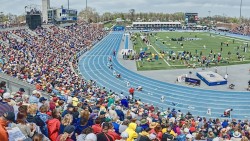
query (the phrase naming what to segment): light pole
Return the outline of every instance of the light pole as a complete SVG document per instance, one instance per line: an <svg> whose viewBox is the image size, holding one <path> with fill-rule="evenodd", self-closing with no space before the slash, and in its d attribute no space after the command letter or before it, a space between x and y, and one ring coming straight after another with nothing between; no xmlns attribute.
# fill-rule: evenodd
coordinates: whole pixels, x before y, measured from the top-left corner
<svg viewBox="0 0 250 141"><path fill-rule="evenodd" d="M241 14L243 13L241 13L242 11L242 0L241 0L240 7L240 22L241 24L242 16Z"/></svg>
<svg viewBox="0 0 250 141"><path fill-rule="evenodd" d="M86 0L86 20L88 23L88 13L87 6L88 2L87 4L88 1Z"/></svg>
<svg viewBox="0 0 250 141"><path fill-rule="evenodd" d="M68 11L69 9L69 0L68 1Z"/></svg>
<svg viewBox="0 0 250 141"><path fill-rule="evenodd" d="M3 12L0 12L0 23L3 22Z"/></svg>
<svg viewBox="0 0 250 141"><path fill-rule="evenodd" d="M210 16L211 12L212 11L208 11L209 15L209 25L211 28L211 14Z"/></svg>
<svg viewBox="0 0 250 141"><path fill-rule="evenodd" d="M87 2L89 1L86 0L86 10L87 8Z"/></svg>
<svg viewBox="0 0 250 141"><path fill-rule="evenodd" d="M226 14L223 13L223 22L225 23Z"/></svg>

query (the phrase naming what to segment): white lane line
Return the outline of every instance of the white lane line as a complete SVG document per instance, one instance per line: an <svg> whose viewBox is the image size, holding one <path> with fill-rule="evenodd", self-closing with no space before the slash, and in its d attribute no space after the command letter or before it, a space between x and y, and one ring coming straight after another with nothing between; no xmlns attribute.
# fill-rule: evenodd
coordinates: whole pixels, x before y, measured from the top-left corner
<svg viewBox="0 0 250 141"><path fill-rule="evenodd" d="M155 48L153 45L148 45L151 47L156 51L159 56L160 54ZM169 66L172 66L163 58L162 58L165 63Z"/></svg>

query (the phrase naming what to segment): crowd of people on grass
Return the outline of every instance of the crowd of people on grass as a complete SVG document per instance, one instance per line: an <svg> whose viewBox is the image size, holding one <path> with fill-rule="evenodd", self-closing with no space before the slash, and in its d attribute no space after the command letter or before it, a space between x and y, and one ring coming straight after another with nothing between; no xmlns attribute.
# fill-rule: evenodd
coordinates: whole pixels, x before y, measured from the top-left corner
<svg viewBox="0 0 250 141"><path fill-rule="evenodd" d="M211 141L248 141L250 138L250 122L247 120L242 121L233 119L229 120L212 119L208 119L204 117L195 117L190 113L184 113L177 109L166 108L163 112L159 108L147 103L143 103L140 99L134 99L134 91L132 87L129 92L132 96L127 96L122 93L118 94L103 87L97 86L95 81L89 80L84 80L76 74L72 68L76 68L77 64L76 53L85 48L92 43L99 40L104 37L106 33L100 29L97 29L84 22L64 28L53 26L49 28L38 28L33 32L26 30L5 31L0 33L0 39L7 43L7 45L1 45L0 72L5 74L35 85L36 89L29 96L22 87L16 92L9 91L4 80L0 84L0 139L7 141L12 137L12 130L17 129L22 137L19 141L76 141L167 141L171 140L182 141L204 140ZM41 95L41 91L45 91L50 95ZM13 34L20 37L20 39L12 35Z"/></svg>

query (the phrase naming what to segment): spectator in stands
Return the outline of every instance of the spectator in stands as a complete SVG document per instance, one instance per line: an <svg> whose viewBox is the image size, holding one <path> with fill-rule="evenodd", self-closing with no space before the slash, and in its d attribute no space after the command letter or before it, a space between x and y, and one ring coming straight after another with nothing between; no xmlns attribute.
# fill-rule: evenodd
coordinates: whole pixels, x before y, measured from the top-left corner
<svg viewBox="0 0 250 141"><path fill-rule="evenodd" d="M20 95L23 95L25 92L24 88L20 88L18 92L16 92Z"/></svg>
<svg viewBox="0 0 250 141"><path fill-rule="evenodd" d="M110 135L113 139L114 140L120 140L121 139L120 135L116 133L114 127L112 123L109 123L109 129L107 134Z"/></svg>
<svg viewBox="0 0 250 141"><path fill-rule="evenodd" d="M67 109L62 113L62 117L63 117L67 114L71 114L73 117L73 113L74 107L72 104L68 104L67 107Z"/></svg>
<svg viewBox="0 0 250 141"><path fill-rule="evenodd" d="M60 125L59 134L62 134L64 130L65 127L72 124L73 120L73 116L70 114L66 114L63 118Z"/></svg>
<svg viewBox="0 0 250 141"><path fill-rule="evenodd" d="M31 103L38 104L39 100L39 98L41 94L39 91L35 90L32 92L32 97L31 95L29 99L29 103L33 104Z"/></svg>
<svg viewBox="0 0 250 141"><path fill-rule="evenodd" d="M36 125L33 123L27 124L27 117L26 113L19 112L17 115L16 124L15 123L11 124L12 129L14 127L18 127L25 136L27 138L32 138L36 130Z"/></svg>
<svg viewBox="0 0 250 141"><path fill-rule="evenodd" d="M230 139L233 141L241 141L242 137L241 138L241 133L240 133L237 131L236 130L233 134L233 137Z"/></svg>
<svg viewBox="0 0 250 141"><path fill-rule="evenodd" d="M52 112L52 118L48 120L47 124L48 130L48 136L51 141L56 141L57 138L59 134L60 124L60 115L59 110L58 112L55 108Z"/></svg>
<svg viewBox="0 0 250 141"><path fill-rule="evenodd" d="M108 133L109 127L109 123L105 123L107 122L103 123L102 128L102 132L98 134L97 135L97 141L114 141L114 140Z"/></svg>
<svg viewBox="0 0 250 141"><path fill-rule="evenodd" d="M128 137L127 141L132 141L138 137L138 135L135 131L137 125L135 124L137 123L130 123L128 127L125 131L129 134L129 139Z"/></svg>
<svg viewBox="0 0 250 141"><path fill-rule="evenodd" d="M69 125L65 127L63 132L64 133L58 136L56 141L73 141L71 138L71 137L74 133L75 127L73 125Z"/></svg>
<svg viewBox="0 0 250 141"><path fill-rule="evenodd" d="M30 123L34 123L38 126L39 126L40 129L44 127L45 125L44 121L37 115L37 109L38 111L37 106L36 104L31 104L28 106L27 113L27 121Z"/></svg>
<svg viewBox="0 0 250 141"><path fill-rule="evenodd" d="M1 81L0 86L0 93L2 94L6 92L7 92L6 82L5 81Z"/></svg>
<svg viewBox="0 0 250 141"><path fill-rule="evenodd" d="M7 93L7 92L3 94L2 98L3 98L1 102L0 103L0 116L3 116L4 113L9 112L14 112L14 110L13 106L12 106L7 103L11 101L11 97L10 93Z"/></svg>
<svg viewBox="0 0 250 141"><path fill-rule="evenodd" d="M1 133L0 135L0 139L4 141L8 141L9 137L8 136L7 129L5 128L7 128L9 123L14 122L15 118L15 116L13 112L5 112L0 118L0 133Z"/></svg>
<svg viewBox="0 0 250 141"><path fill-rule="evenodd" d="M41 106L44 105L47 100L46 98L42 97L39 99L38 106L38 108L39 110Z"/></svg>
<svg viewBox="0 0 250 141"><path fill-rule="evenodd" d="M121 139L119 140L115 140L118 141L127 141L127 140L129 136L127 132L122 132L120 136L121 136Z"/></svg>

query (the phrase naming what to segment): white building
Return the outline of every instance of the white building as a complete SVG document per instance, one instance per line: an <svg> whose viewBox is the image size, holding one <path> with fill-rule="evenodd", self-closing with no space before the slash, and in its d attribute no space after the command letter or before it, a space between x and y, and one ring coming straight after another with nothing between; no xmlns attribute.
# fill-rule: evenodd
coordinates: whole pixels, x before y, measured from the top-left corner
<svg viewBox="0 0 250 141"><path fill-rule="evenodd" d="M182 27L180 22L133 22L132 25L133 28L136 29L172 29L170 28L174 29L178 29Z"/></svg>
<svg viewBox="0 0 250 141"><path fill-rule="evenodd" d="M50 0L42 0L42 21L46 23L48 22L48 9L50 9Z"/></svg>
<svg viewBox="0 0 250 141"><path fill-rule="evenodd" d="M69 23L76 22L77 20L77 10L73 9L67 9L62 7L60 8L53 8L48 10L48 22L53 23Z"/></svg>

